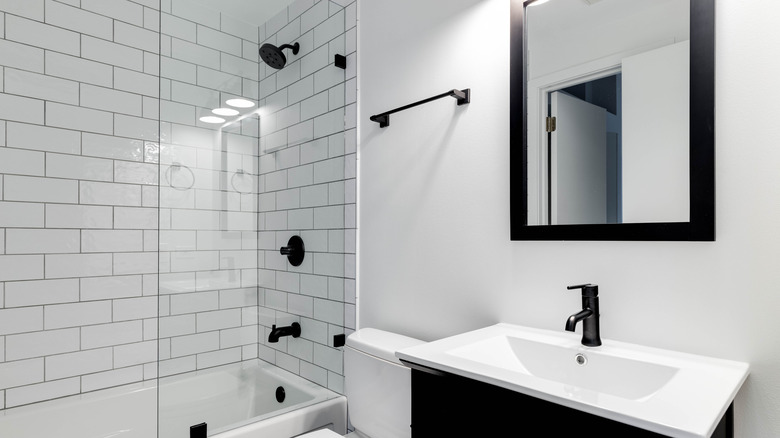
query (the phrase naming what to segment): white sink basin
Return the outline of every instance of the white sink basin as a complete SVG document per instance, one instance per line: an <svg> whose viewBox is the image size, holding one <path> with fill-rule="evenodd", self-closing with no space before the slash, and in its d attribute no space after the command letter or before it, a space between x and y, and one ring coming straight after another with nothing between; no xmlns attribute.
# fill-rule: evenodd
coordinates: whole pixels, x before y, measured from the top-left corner
<svg viewBox="0 0 780 438"><path fill-rule="evenodd" d="M579 339L564 338L560 339L550 339L550 343L507 335L500 335L448 351L448 354L467 359L490 366L494 366L567 385L573 388L580 388L612 395L632 400L637 400L648 396L659 390L675 376L679 368L602 352L599 348L587 350L581 347Z"/></svg>
<svg viewBox="0 0 780 438"><path fill-rule="evenodd" d="M563 331L557 332L507 324L496 325L402 350L395 354L402 360L496 385L549 401L673 437L685 438L710 436L748 375L749 364L658 349L604 339L600 347L583 347L580 342L580 335Z"/></svg>

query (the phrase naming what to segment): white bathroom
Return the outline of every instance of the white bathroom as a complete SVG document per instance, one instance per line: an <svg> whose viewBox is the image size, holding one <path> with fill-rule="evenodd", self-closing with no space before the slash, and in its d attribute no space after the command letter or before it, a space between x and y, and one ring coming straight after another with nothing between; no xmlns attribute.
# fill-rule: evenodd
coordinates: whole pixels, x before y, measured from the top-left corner
<svg viewBox="0 0 780 438"><path fill-rule="evenodd" d="M780 96L777 21L780 3L763 0L535 0L0 0L0 438L220 438L510 436L560 436L591 427L605 436L774 438L780 436L780 268L779 104L755 103ZM566 193L563 189L586 160L565 160L563 102L580 93L597 103L606 159L594 160L600 193ZM684 50L679 67L666 58L654 70L635 63L672 48ZM598 218L567 219L567 208L585 199ZM654 147L633 156L638 140Z"/></svg>

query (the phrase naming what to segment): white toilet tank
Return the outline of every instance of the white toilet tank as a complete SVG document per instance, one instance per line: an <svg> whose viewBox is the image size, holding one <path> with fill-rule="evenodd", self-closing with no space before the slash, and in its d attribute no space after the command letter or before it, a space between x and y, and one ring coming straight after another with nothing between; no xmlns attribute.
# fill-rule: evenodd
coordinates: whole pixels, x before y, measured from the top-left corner
<svg viewBox="0 0 780 438"><path fill-rule="evenodd" d="M424 343L423 341L388 332L370 328L363 328L347 337L344 360L345 372L345 387L350 423L360 435L372 438L411 438L411 370L400 362L394 355L397 350Z"/></svg>

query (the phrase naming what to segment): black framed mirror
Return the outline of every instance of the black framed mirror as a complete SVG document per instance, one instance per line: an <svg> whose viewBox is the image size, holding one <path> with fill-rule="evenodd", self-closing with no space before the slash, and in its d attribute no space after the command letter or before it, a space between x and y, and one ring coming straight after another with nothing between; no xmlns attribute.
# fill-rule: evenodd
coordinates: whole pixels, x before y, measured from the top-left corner
<svg viewBox="0 0 780 438"><path fill-rule="evenodd" d="M511 240L554 240L715 241L715 179L714 116L715 0L511 0L510 176Z"/></svg>

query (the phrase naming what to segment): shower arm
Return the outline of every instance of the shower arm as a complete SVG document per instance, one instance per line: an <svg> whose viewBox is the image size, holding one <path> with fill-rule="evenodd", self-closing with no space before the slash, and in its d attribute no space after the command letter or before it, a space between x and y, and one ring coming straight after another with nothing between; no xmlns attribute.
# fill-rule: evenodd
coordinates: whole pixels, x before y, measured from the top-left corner
<svg viewBox="0 0 780 438"><path fill-rule="evenodd" d="M436 100L445 97L454 97L457 101L457 105L462 105L470 103L470 89L466 89L460 90L454 89L436 96L421 100L395 109L371 116L369 120L379 123L381 128L389 126L389 115L398 112Z"/></svg>
<svg viewBox="0 0 780 438"><path fill-rule="evenodd" d="M300 47L299 43L295 43L294 45L288 44L284 44L278 47L279 50L290 49L292 50L294 55L298 53Z"/></svg>

